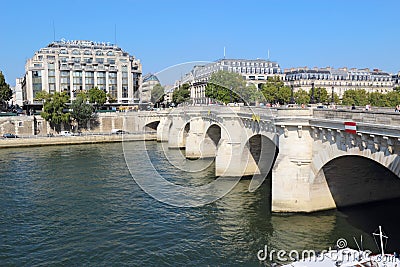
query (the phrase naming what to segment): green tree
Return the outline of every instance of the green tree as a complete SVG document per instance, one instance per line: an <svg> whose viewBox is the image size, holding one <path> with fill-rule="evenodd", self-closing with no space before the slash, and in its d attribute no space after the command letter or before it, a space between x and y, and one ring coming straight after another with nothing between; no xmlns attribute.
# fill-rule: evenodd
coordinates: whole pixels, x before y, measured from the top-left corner
<svg viewBox="0 0 400 267"><path fill-rule="evenodd" d="M363 106L367 104L368 102L368 96L365 90L364 89L360 89L358 90L346 90L344 93L342 101L342 104L346 105L350 105L354 104L357 106Z"/></svg>
<svg viewBox="0 0 400 267"><path fill-rule="evenodd" d="M35 101L43 101L47 100L50 96L50 94L46 91L39 91L41 92L37 92L35 95Z"/></svg>
<svg viewBox="0 0 400 267"><path fill-rule="evenodd" d="M291 88L287 86L282 86L284 87L279 88L277 92L277 96L278 102L283 104L284 103L289 103L291 95Z"/></svg>
<svg viewBox="0 0 400 267"><path fill-rule="evenodd" d="M93 106L87 103L86 102L86 98L81 95L82 96L77 96L77 98L76 99L72 101L70 109L71 108L72 109L71 113L71 117L76 121L78 125L78 129L81 128L86 128L87 122L91 120L94 116L94 110Z"/></svg>
<svg viewBox="0 0 400 267"><path fill-rule="evenodd" d="M239 89L239 94L242 99L246 104L263 102L264 98L264 97L261 91L253 84L250 84L244 87L240 88Z"/></svg>
<svg viewBox="0 0 400 267"><path fill-rule="evenodd" d="M372 92L368 94L368 102L373 106L386 107L391 105L388 103L388 99L387 95L382 93L376 92Z"/></svg>
<svg viewBox="0 0 400 267"><path fill-rule="evenodd" d="M325 103L330 102L330 97L329 99L328 93L326 89L327 88L322 87L318 87L314 89L314 99L317 101L321 103ZM311 89L309 93L309 94L311 98Z"/></svg>
<svg viewBox="0 0 400 267"><path fill-rule="evenodd" d="M111 103L116 103L117 102L117 98L113 97L109 92L107 95L108 102Z"/></svg>
<svg viewBox="0 0 400 267"><path fill-rule="evenodd" d="M173 93L173 102L176 104L178 104L189 101L190 97L190 89L189 91L190 85L186 83L185 83L176 90Z"/></svg>
<svg viewBox="0 0 400 267"><path fill-rule="evenodd" d="M6 83L5 78L2 72L0 70L0 101L2 106L2 110L4 110L5 109L7 105L7 101L9 101L12 97L12 91L9 85L9 84Z"/></svg>
<svg viewBox="0 0 400 267"><path fill-rule="evenodd" d="M63 123L68 123L70 119L70 113L64 112L67 108L66 104L69 100L69 96L64 92L62 93L56 92L53 94L48 94L45 99L43 99L44 102L43 106L43 110L41 113L42 118L49 122L52 127L59 133L62 122Z"/></svg>
<svg viewBox="0 0 400 267"><path fill-rule="evenodd" d="M94 107L101 106L105 103L107 99L107 95L106 92L96 87L92 88L87 91L87 97L90 103L94 104L96 106Z"/></svg>
<svg viewBox="0 0 400 267"><path fill-rule="evenodd" d="M225 103L242 101L245 102L249 102L246 95L241 96L242 92L243 92L246 85L245 81L244 81L242 76L236 73L224 71L219 71L212 74L206 86L205 91L205 95L211 99Z"/></svg>
<svg viewBox="0 0 400 267"><path fill-rule="evenodd" d="M163 101L165 92L164 91L164 87L160 84L156 84L153 88L151 92L151 102L155 104Z"/></svg>
<svg viewBox="0 0 400 267"><path fill-rule="evenodd" d="M272 103L277 101L281 103L286 103L290 101L291 93L291 88L287 86L285 86L283 81L281 80L279 76L274 76L276 77L268 77L267 81L264 85L263 83L261 90L267 102Z"/></svg>
<svg viewBox="0 0 400 267"><path fill-rule="evenodd" d="M308 92L303 89L300 88L297 92L294 93L295 102L298 104L308 104L310 100L310 96Z"/></svg>
<svg viewBox="0 0 400 267"><path fill-rule="evenodd" d="M385 96L386 96L386 102L388 107L394 107L400 104L400 91L390 91L392 92L388 92Z"/></svg>

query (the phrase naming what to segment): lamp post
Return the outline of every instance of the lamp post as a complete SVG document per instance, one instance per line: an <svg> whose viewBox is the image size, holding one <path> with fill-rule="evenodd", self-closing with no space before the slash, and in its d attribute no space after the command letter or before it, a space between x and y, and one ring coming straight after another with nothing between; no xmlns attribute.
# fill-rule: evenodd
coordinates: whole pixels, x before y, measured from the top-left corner
<svg viewBox="0 0 400 267"><path fill-rule="evenodd" d="M295 104L294 95L294 86L292 83L291 88L291 96L289 104Z"/></svg>
<svg viewBox="0 0 400 267"><path fill-rule="evenodd" d="M333 86L332 86L331 90L332 88L331 95L331 101L333 106L334 102L334 88Z"/></svg>
<svg viewBox="0 0 400 267"><path fill-rule="evenodd" d="M311 90L312 90L311 93L310 102L308 103L313 104L315 104L314 93L314 83L315 77L312 77L311 80L312 80L311 87L312 85Z"/></svg>
<svg viewBox="0 0 400 267"><path fill-rule="evenodd" d="M318 87L318 103L321 103L321 89L322 88Z"/></svg>

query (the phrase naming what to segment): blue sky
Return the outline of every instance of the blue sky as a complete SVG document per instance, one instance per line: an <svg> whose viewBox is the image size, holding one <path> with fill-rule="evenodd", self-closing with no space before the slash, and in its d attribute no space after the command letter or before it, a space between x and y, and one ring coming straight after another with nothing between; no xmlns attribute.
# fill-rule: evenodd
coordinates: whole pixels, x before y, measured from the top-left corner
<svg viewBox="0 0 400 267"><path fill-rule="evenodd" d="M183 1L140 1L134 0L116 1L44 1L2 1L0 21L2 31L0 39L0 69L5 74L7 82L14 86L16 77L23 76L26 59L32 57L35 51L53 41L53 21L55 26L55 40L63 38L70 40L89 40L114 43L114 34L116 25L116 42L121 48L140 59L143 65L143 73L157 72L172 65L190 61L213 61L223 57L223 49L225 45L227 58L266 58L269 49L271 60L277 61L283 68L303 66L377 68L393 73L400 71L400 56L398 49L400 41L399 20L400 1L337 0L323 1L306 0L288 1L270 0L222 1L215 0Z"/></svg>

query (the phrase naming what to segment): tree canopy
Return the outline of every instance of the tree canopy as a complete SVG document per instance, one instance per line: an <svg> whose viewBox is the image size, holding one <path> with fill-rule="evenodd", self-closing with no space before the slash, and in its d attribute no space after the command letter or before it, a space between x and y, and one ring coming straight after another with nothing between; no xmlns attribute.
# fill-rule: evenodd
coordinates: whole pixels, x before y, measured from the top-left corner
<svg viewBox="0 0 400 267"><path fill-rule="evenodd" d="M58 131L59 131L62 123L68 123L70 119L70 112L64 112L67 108L66 104L69 100L69 96L64 92L63 93L55 92L54 94L42 93L40 96L44 98L40 99L44 101L43 106L43 112L42 110L41 115L46 121L50 122L51 126Z"/></svg>
<svg viewBox="0 0 400 267"><path fill-rule="evenodd" d="M157 83L153 88L151 92L151 102L154 103L158 103L163 101L164 97L163 97L165 93L164 92L164 88L161 84Z"/></svg>
<svg viewBox="0 0 400 267"><path fill-rule="evenodd" d="M247 98L247 96L239 96L244 93L242 92L246 86L246 84L241 75L236 73L224 71L219 71L212 74L206 86L205 91L205 95L211 99L225 103L234 102L240 102L241 100L248 103L248 99L241 99L243 98Z"/></svg>
<svg viewBox="0 0 400 267"><path fill-rule="evenodd" d="M2 72L0 70L0 101L3 109L5 106L7 101L9 101L12 97L12 91L9 85L9 84L6 83L5 78Z"/></svg>
<svg viewBox="0 0 400 267"><path fill-rule="evenodd" d="M363 89L358 89L360 90L346 90L344 93L342 100L342 104L350 106L350 105L354 104L357 106L363 106L367 104L368 104L368 96L367 92Z"/></svg>
<svg viewBox="0 0 400 267"><path fill-rule="evenodd" d="M106 92L96 87L89 89L86 94L89 101L89 102L98 106L102 106L106 101L107 100L107 96Z"/></svg>
<svg viewBox="0 0 400 267"><path fill-rule="evenodd" d="M278 102L282 104L284 103L288 103L290 101L291 93L291 88L287 86L285 86L283 81L281 80L279 76L275 76L277 77L268 77L268 78L265 84L263 84L261 90L267 102L272 103Z"/></svg>
<svg viewBox="0 0 400 267"><path fill-rule="evenodd" d="M88 121L94 117L94 110L93 106L87 103L86 102L86 98L82 95L78 95L76 99L72 101L71 106L71 117L76 121L78 125L78 129L82 127L85 128Z"/></svg>
<svg viewBox="0 0 400 267"><path fill-rule="evenodd" d="M185 83L176 90L173 93L173 102L176 104L178 104L189 101L190 97L190 89L189 91L190 85L186 83Z"/></svg>

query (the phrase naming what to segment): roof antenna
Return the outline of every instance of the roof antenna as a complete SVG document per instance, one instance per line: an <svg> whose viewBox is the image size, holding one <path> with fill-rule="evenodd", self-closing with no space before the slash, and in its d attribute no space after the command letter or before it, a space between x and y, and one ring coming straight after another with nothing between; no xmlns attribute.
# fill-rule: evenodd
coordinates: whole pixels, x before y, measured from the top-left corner
<svg viewBox="0 0 400 267"><path fill-rule="evenodd" d="M268 48L268 55L267 58L269 62L270 60L270 50Z"/></svg>
<svg viewBox="0 0 400 267"><path fill-rule="evenodd" d="M114 44L117 45L116 31L116 27L117 27L115 23L114 32Z"/></svg>
<svg viewBox="0 0 400 267"><path fill-rule="evenodd" d="M224 45L224 60L226 57L226 49Z"/></svg>
<svg viewBox="0 0 400 267"><path fill-rule="evenodd" d="M53 31L53 40L55 43L55 27L54 20L52 21Z"/></svg>

